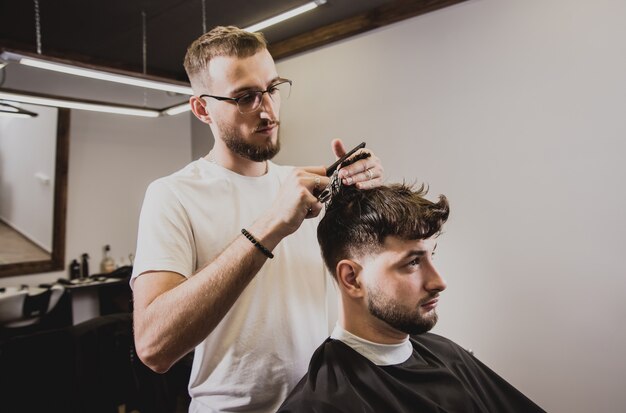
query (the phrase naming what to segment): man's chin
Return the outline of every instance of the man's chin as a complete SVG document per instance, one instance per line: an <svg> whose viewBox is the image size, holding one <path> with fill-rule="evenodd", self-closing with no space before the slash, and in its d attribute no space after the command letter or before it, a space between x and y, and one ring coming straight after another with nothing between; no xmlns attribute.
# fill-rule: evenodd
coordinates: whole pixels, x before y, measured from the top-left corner
<svg viewBox="0 0 626 413"><path fill-rule="evenodd" d="M272 137L268 137L268 141L260 144L256 143L250 143L237 139L223 139L227 147L233 152L244 158L257 162L263 162L274 158L278 153L280 149L280 142L278 138L276 138L274 143Z"/></svg>
<svg viewBox="0 0 626 413"><path fill-rule="evenodd" d="M410 335L417 335L425 333L433 329L439 319L436 312L433 310L423 317L418 321L411 324L405 327L404 332Z"/></svg>
<svg viewBox="0 0 626 413"><path fill-rule="evenodd" d="M247 152L248 156L247 155L248 159L258 162L261 162L273 159L278 153L280 149L280 145L278 143L274 144L272 143Z"/></svg>

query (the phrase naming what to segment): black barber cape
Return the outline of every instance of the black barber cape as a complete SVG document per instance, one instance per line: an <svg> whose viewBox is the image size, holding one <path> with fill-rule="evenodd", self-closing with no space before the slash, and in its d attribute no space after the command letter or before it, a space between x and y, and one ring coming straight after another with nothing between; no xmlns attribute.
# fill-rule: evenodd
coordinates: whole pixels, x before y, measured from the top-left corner
<svg viewBox="0 0 626 413"><path fill-rule="evenodd" d="M327 339L316 351L311 360L308 371L279 409L279 413L336 413L343 412L376 413L479 412L505 413L518 412L524 413L545 412L525 396L464 349L446 338L428 332L410 339L413 346L413 355L402 364L387 366L377 366L339 340Z"/></svg>

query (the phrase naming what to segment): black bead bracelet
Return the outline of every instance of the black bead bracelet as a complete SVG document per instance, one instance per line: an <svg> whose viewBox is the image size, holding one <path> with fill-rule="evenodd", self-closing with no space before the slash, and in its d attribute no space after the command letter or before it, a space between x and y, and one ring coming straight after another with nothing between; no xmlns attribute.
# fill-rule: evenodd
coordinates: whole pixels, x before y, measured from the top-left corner
<svg viewBox="0 0 626 413"><path fill-rule="evenodd" d="M242 228L241 232L247 239L251 241L254 246L258 248L261 252L269 258L271 259L275 257L274 256L271 251L270 251L251 235L247 230Z"/></svg>

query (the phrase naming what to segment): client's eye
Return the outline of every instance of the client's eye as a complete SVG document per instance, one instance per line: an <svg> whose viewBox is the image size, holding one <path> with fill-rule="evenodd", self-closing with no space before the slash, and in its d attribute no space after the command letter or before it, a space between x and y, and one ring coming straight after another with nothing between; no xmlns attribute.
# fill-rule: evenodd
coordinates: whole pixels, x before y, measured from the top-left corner
<svg viewBox="0 0 626 413"><path fill-rule="evenodd" d="M252 103L256 100L256 93L250 93L242 95L238 99L238 103L244 105L248 105Z"/></svg>

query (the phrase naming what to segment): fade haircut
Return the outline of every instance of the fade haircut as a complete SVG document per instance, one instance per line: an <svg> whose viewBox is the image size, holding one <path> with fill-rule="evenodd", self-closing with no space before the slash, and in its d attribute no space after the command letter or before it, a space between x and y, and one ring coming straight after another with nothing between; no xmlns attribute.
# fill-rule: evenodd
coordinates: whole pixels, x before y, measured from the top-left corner
<svg viewBox="0 0 626 413"><path fill-rule="evenodd" d="M259 51L267 48L267 43L262 33L254 33L246 31L234 26L217 26L197 39L188 47L184 61L184 67L191 83L198 85L202 80L198 79L198 75L207 68L211 59L220 56L236 57L243 58L251 56L255 54Z"/></svg>
<svg viewBox="0 0 626 413"><path fill-rule="evenodd" d="M336 280L336 267L339 260L380 252L387 236L393 236L407 240L427 239L440 233L449 215L449 205L446 197L441 194L437 203L424 199L427 189L422 185L416 190L405 184L395 184L361 191L353 186L343 186L337 195L335 195L317 229L317 236L325 263Z"/></svg>

